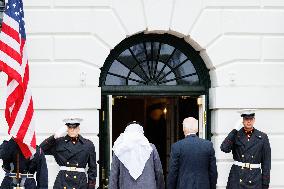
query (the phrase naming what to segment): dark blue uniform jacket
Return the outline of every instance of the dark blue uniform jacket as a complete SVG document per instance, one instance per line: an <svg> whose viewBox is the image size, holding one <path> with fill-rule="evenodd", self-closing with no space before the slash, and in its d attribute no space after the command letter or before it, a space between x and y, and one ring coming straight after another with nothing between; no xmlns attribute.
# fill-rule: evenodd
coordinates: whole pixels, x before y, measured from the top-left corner
<svg viewBox="0 0 284 189"><path fill-rule="evenodd" d="M97 173L96 158L96 154L94 144L90 140L86 139L79 135L78 142L72 144L71 138L67 135L67 136L56 139L52 136L43 141L40 145L46 155L53 155L58 165L61 166L71 167L84 168L88 165L87 176L88 174L88 180L85 172L66 171L64 170L59 171L54 184L54 189L74 189L72 188L79 189L94 189L95 187Z"/></svg>
<svg viewBox="0 0 284 189"><path fill-rule="evenodd" d="M221 150L226 153L230 153L232 151L234 160L240 162L254 164L261 164L261 168L243 168L239 166L235 165L232 166L230 172L227 185L227 189L268 189L270 180L271 158L271 150L269 141L268 136L264 133L256 129L254 129L249 141L243 129L238 131L234 128L225 139L221 145Z"/></svg>
<svg viewBox="0 0 284 189"><path fill-rule="evenodd" d="M24 184L25 188L30 189L47 189L48 187L48 173L46 161L43 151L38 147L36 152L33 157L29 159L25 159L25 158L21 152L21 151L16 142L12 139L8 140L10 141L5 141L1 144L0 149L0 157L3 161L3 165L2 166L4 171L8 172L7 173L11 172L15 173L17 169L16 170L17 164L17 154L19 154L19 173L23 173L24 174L28 173L31 174L35 174L36 172L36 180L33 178L28 178L26 179ZM13 185L12 178L6 175L1 184L1 189L8 189L13 188Z"/></svg>

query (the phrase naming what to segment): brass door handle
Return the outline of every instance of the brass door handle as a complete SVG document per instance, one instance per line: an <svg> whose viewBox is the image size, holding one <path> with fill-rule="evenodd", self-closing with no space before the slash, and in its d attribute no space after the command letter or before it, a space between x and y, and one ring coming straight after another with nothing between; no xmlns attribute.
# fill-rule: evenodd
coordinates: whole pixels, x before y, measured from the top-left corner
<svg viewBox="0 0 284 189"><path fill-rule="evenodd" d="M109 180L110 179L106 178L106 171L103 167L102 172L102 177L103 183L102 188L104 189L108 189Z"/></svg>
<svg viewBox="0 0 284 189"><path fill-rule="evenodd" d="M104 181L103 188L104 189L108 189L109 179L107 177Z"/></svg>

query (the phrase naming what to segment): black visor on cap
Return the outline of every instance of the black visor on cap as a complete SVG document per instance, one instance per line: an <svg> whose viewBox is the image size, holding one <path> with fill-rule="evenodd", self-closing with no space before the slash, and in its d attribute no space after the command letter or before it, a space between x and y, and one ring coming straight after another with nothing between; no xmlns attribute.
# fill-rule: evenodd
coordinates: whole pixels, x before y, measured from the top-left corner
<svg viewBox="0 0 284 189"><path fill-rule="evenodd" d="M79 126L81 124L77 123L66 123L66 126L69 128L75 128Z"/></svg>
<svg viewBox="0 0 284 189"><path fill-rule="evenodd" d="M246 118L254 118L255 114L256 113L252 113L250 114L241 114L241 117Z"/></svg>

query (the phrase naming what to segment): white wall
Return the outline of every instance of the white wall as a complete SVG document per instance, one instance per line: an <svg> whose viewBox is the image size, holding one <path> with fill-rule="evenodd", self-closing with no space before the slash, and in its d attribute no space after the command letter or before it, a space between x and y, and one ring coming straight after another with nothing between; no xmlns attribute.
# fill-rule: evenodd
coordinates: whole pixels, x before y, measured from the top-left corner
<svg viewBox="0 0 284 189"><path fill-rule="evenodd" d="M58 0L25 0L25 11L27 26L31 72L31 81L33 89L39 135L39 141L51 134L61 123L62 118L71 114L79 115L86 119L84 123L85 131L90 138L97 142L98 122L98 110L100 106L100 90L98 86L100 70L110 50L126 37L135 33L146 30L150 32L167 32L184 37L195 49L200 50L201 55L210 71L212 86L210 90L210 106L212 113L213 140L215 145L218 160L219 176L218 184L219 188L225 188L231 159L231 155L226 155L220 151L219 144L232 127L238 116L235 111L240 108L258 108L257 117L257 127L268 133L272 148L272 163L271 188L284 188L284 184L281 180L281 174L284 167L284 155L281 145L283 145L284 131L282 126L284 109L284 102L280 99L284 94L284 5L284 1L280 0L149 0L82 0L78 1ZM50 186L53 182L55 168L50 170ZM0 87L5 85L5 77L1 74ZM4 103L1 95L0 106L3 111ZM86 74L85 82L81 82L82 73ZM1 118L1 126L6 123ZM54 161L49 160L49 164L53 165Z"/></svg>

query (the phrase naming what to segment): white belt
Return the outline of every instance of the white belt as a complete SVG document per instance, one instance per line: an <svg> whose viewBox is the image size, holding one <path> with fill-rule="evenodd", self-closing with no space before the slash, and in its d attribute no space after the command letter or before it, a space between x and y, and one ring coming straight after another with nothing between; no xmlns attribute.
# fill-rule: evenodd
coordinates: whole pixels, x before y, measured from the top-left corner
<svg viewBox="0 0 284 189"><path fill-rule="evenodd" d="M248 169L255 168L261 168L261 164L254 164L246 163L235 161L234 160L234 165L241 166L239 167L246 168L250 168Z"/></svg>
<svg viewBox="0 0 284 189"><path fill-rule="evenodd" d="M79 172L85 172L85 168L72 167L60 166L60 170L70 171Z"/></svg>

